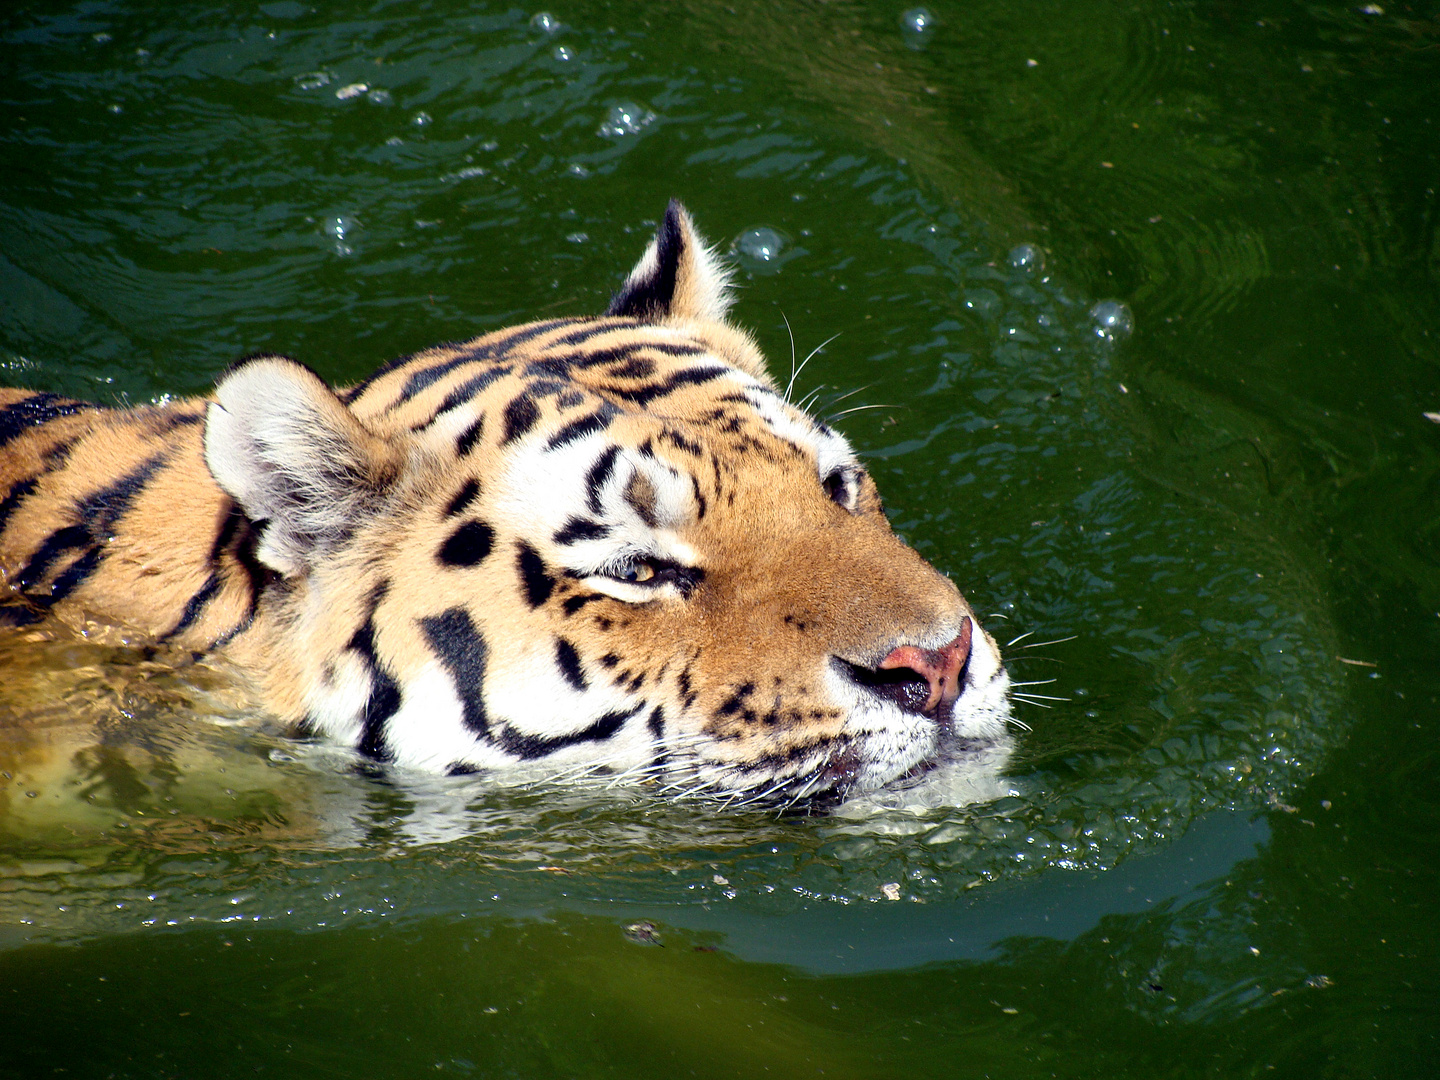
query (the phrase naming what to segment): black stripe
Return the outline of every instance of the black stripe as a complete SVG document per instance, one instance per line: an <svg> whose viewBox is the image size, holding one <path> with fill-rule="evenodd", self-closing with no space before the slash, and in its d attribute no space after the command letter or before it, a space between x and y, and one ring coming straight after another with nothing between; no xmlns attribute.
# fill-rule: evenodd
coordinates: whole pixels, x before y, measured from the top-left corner
<svg viewBox="0 0 1440 1080"><path fill-rule="evenodd" d="M221 586L221 579L217 573L212 572L202 587L188 601L180 619L171 629L160 636L158 640L162 643L170 640L192 626L213 597L219 593Z"/></svg>
<svg viewBox="0 0 1440 1080"><path fill-rule="evenodd" d="M20 590L27 590L46 574L57 559L68 552L82 548L93 543L89 526L78 524L64 527L51 533L31 557L27 564L14 579L13 584Z"/></svg>
<svg viewBox="0 0 1440 1080"><path fill-rule="evenodd" d="M434 414L437 416L470 401L481 392L502 378L510 374L513 369L507 365L493 368L469 379L449 392Z"/></svg>
<svg viewBox="0 0 1440 1080"><path fill-rule="evenodd" d="M62 554L89 545L95 545L95 558L77 560L78 576L66 573L67 594L84 581L100 563L99 547L168 456L168 450L149 458L135 470L113 484L77 501L73 513L80 523L62 528L52 533L34 554L15 579L15 586L23 590L38 582ZM52 591L46 607L59 601Z"/></svg>
<svg viewBox="0 0 1440 1080"><path fill-rule="evenodd" d="M516 329L482 345L470 345L457 355L439 363L412 373L397 399L389 408L393 409L406 402L453 370L468 363L494 358L517 346L562 326L574 323L574 318L563 318L534 324Z"/></svg>
<svg viewBox="0 0 1440 1080"><path fill-rule="evenodd" d="M472 567L477 565L489 555L493 546L494 530L487 524L476 519L464 523L449 536L438 552L438 558L444 565L460 567Z"/></svg>
<svg viewBox="0 0 1440 1080"><path fill-rule="evenodd" d="M18 604L0 604L0 628L16 628L30 625L43 619L44 615L28 607Z"/></svg>
<svg viewBox="0 0 1440 1080"><path fill-rule="evenodd" d="M370 758L383 761L391 760L394 756L385 743L385 724L399 709L401 702L399 687L380 661L375 649L375 637L374 616L379 604L388 592L389 582L382 579L372 591L366 620L349 641L347 647L356 652L367 662L372 680L370 693L363 708L361 717L362 733L356 749Z"/></svg>
<svg viewBox="0 0 1440 1080"><path fill-rule="evenodd" d="M39 479L32 478L18 482L12 486L4 499L0 501L0 534L4 531L8 518L21 503L35 491Z"/></svg>
<svg viewBox="0 0 1440 1080"><path fill-rule="evenodd" d="M609 386L602 388L601 392L629 401L643 408L657 398L666 396L686 386L703 384L734 373L734 368L711 366L690 368L672 374L660 382L632 389Z"/></svg>
<svg viewBox="0 0 1440 1080"><path fill-rule="evenodd" d="M568 334L556 338L544 346L548 353L559 349L565 349L582 344L596 337L614 330L637 325L634 320L599 317L583 320L573 320L580 324L578 329Z"/></svg>
<svg viewBox="0 0 1440 1080"><path fill-rule="evenodd" d="M539 409L534 400L529 397L527 392L523 392L506 406L503 415L505 429L500 445L506 445L528 432L539 419Z"/></svg>
<svg viewBox="0 0 1440 1080"><path fill-rule="evenodd" d="M456 447L456 454L462 457L468 454L483 433L485 417L483 413L457 438Z"/></svg>
<svg viewBox="0 0 1440 1080"><path fill-rule="evenodd" d="M546 443L546 450L553 450L589 435L605 430L617 414L617 409L607 404L596 411L569 423L562 428Z"/></svg>
<svg viewBox="0 0 1440 1080"><path fill-rule="evenodd" d="M584 369L630 361L641 351L674 357L686 357L706 354L708 350L700 345L643 339L636 341L628 341L572 357L569 362L572 367Z"/></svg>
<svg viewBox="0 0 1440 1080"><path fill-rule="evenodd" d="M450 517L455 516L464 511L478 496L480 492L480 487L478 480L472 477L465 483L446 509L445 516Z"/></svg>
<svg viewBox="0 0 1440 1080"><path fill-rule="evenodd" d="M522 734L508 728L502 732L497 740L503 749L512 754L526 760L547 756L561 749L584 742L597 742L611 737L631 718L646 706L642 704L624 712L617 711L604 714L586 728L571 734L549 737Z"/></svg>
<svg viewBox="0 0 1440 1080"><path fill-rule="evenodd" d="M570 518L563 528L554 534L553 541L559 545L569 545L583 540L598 539L609 534L610 528L603 524L592 520L576 518Z"/></svg>
<svg viewBox="0 0 1440 1080"><path fill-rule="evenodd" d="M517 562L528 601L532 608L538 607L548 600L556 583L546 570L543 561L536 551L527 544L520 543Z"/></svg>
<svg viewBox="0 0 1440 1080"><path fill-rule="evenodd" d="M486 736L490 730L483 694L488 656L487 643L465 609L455 606L436 616L422 617L419 623L428 640L454 681L461 700L465 727L480 736Z"/></svg>
<svg viewBox="0 0 1440 1080"><path fill-rule="evenodd" d="M697 504L697 520L703 520L706 514L707 508L707 502L701 491L698 478L691 474L693 494Z"/></svg>
<svg viewBox="0 0 1440 1080"><path fill-rule="evenodd" d="M571 595L561 604L565 615L570 616L592 601L606 599L605 594L596 593Z"/></svg>
<svg viewBox="0 0 1440 1080"><path fill-rule="evenodd" d="M656 366L654 361L645 357L633 356L623 363L617 364L607 368L604 374L609 378L632 379L648 378L654 374Z"/></svg>
<svg viewBox="0 0 1440 1080"><path fill-rule="evenodd" d="M679 449L695 457L702 457L704 452L703 448L699 443L693 442L687 438L683 434L672 427L667 426L662 428L659 437Z"/></svg>
<svg viewBox="0 0 1440 1080"><path fill-rule="evenodd" d="M40 393L10 404L0 411L0 449L27 430L58 418L95 410L96 406L63 398L51 393Z"/></svg>
<svg viewBox="0 0 1440 1080"><path fill-rule="evenodd" d="M93 574L101 562L102 550L99 546L93 546L73 562L61 573L56 577L49 590L48 595L29 598L41 607L48 608L63 600Z"/></svg>
<svg viewBox="0 0 1440 1080"><path fill-rule="evenodd" d="M276 576L274 571L260 563L256 555L262 531L231 502L229 513L212 547L210 561L212 565L219 566L222 554L227 554L247 577L250 595L246 613L238 623L215 640L208 646L212 650L219 649L250 628L254 621L265 586Z"/></svg>
<svg viewBox="0 0 1440 1080"><path fill-rule="evenodd" d="M601 512L600 495L601 491L613 472L620 450L618 446L613 445L607 448L587 472L585 480L587 491L587 504L592 513Z"/></svg>
<svg viewBox="0 0 1440 1080"><path fill-rule="evenodd" d="M578 653L572 644L563 638L558 638L556 644L556 655L557 665L568 683L577 691L582 692L586 691L589 685L584 673Z"/></svg>

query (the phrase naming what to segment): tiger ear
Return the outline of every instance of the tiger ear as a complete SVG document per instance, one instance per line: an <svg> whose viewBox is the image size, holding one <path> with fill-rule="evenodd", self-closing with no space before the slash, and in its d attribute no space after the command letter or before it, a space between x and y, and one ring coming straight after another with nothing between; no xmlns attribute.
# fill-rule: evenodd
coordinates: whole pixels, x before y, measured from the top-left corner
<svg viewBox="0 0 1440 1080"><path fill-rule="evenodd" d="M608 316L627 316L653 322L674 318L722 321L733 300L730 294L730 272L695 230L689 214L678 200L671 199L655 237L607 309Z"/></svg>
<svg viewBox="0 0 1440 1080"><path fill-rule="evenodd" d="M206 414L205 461L215 481L261 529L258 560L286 576L300 576L348 538L357 523L374 510L383 492L399 473L399 450L366 429L316 373L296 362L282 357L264 356L242 361L222 376Z"/></svg>

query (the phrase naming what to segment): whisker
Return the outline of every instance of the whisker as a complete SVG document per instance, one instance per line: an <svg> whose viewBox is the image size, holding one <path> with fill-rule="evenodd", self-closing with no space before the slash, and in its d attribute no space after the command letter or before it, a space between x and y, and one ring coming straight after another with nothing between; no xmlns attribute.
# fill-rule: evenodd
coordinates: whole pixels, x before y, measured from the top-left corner
<svg viewBox="0 0 1440 1080"><path fill-rule="evenodd" d="M789 393L799 375L807 364L826 346L838 338L841 333L836 333L814 348L799 365L797 369L792 366L792 373L785 397L788 402ZM792 338L792 350L793 348L793 336Z"/></svg>
<svg viewBox="0 0 1440 1080"><path fill-rule="evenodd" d="M1069 697L1057 696L1038 694L1028 692L1024 692L1017 694L1011 694L1015 697L1033 702L1041 700L1054 701L1068 701L1073 700Z"/></svg>
<svg viewBox="0 0 1440 1080"><path fill-rule="evenodd" d="M816 388L806 395L795 407L803 411L808 411L810 406L814 403L824 388L823 383L822 386Z"/></svg>
<svg viewBox="0 0 1440 1080"><path fill-rule="evenodd" d="M789 403L792 390L798 373L796 369L796 352L793 331L783 310L781 313L787 329L787 335L789 336L791 356L791 375L782 399Z"/></svg>
<svg viewBox="0 0 1440 1080"><path fill-rule="evenodd" d="M1069 636L1042 642L1036 642L1023 646L1028 649L1072 641L1078 639L1079 635L1071 635Z"/></svg>
<svg viewBox="0 0 1440 1080"><path fill-rule="evenodd" d="M1051 684L1057 681L1056 679L1047 679L1043 680L1034 680L1018 682L1012 682L1011 685L1016 686L1042 685Z"/></svg>
<svg viewBox="0 0 1440 1080"><path fill-rule="evenodd" d="M830 419L834 420L855 413L862 411L882 409L891 409L898 408L897 406L882 404L868 404L864 405L854 406L850 408L831 415Z"/></svg>
<svg viewBox="0 0 1440 1080"><path fill-rule="evenodd" d="M1006 722L1026 732L1033 732L1033 728L1026 723L1012 716L1006 716Z"/></svg>
<svg viewBox="0 0 1440 1080"><path fill-rule="evenodd" d="M1033 630L1024 633L1014 638L1010 641L1006 643L1005 647L1008 648L1012 647L1017 643L1037 632Z"/></svg>
<svg viewBox="0 0 1440 1080"><path fill-rule="evenodd" d="M1040 703L1036 701L1032 701L1026 698L1016 696L1014 700L1023 702L1025 704L1044 709L1052 709L1053 706Z"/></svg>

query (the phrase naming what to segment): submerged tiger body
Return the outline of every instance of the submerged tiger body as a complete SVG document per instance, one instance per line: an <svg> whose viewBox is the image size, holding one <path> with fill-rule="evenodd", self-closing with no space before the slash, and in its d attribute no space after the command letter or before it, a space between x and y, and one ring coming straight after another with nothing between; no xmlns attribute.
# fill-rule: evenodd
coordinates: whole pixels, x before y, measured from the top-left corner
<svg viewBox="0 0 1440 1080"><path fill-rule="evenodd" d="M954 585L891 533L872 482L842 436L783 400L750 336L726 322L726 276L675 203L605 317L540 321L392 361L357 386L335 391L297 362L267 355L235 364L209 399L119 411L26 391L0 390L0 624L78 629L98 619L152 642L223 654L252 675L263 707L300 731L327 736L396 766L462 773L540 761L559 770L605 766L684 790L783 798L871 789L923 768L938 755L990 751L1006 742L1008 680L996 647Z"/></svg>

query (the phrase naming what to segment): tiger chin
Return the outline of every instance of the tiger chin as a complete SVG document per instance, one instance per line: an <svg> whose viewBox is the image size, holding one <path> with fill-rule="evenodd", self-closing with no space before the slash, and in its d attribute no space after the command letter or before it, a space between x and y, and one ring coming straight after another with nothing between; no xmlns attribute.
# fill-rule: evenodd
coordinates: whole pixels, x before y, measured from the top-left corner
<svg viewBox="0 0 1440 1080"><path fill-rule="evenodd" d="M449 773L500 772L528 762L557 774L606 771L670 792L785 804L868 792L968 756L1002 762L1009 749L1009 680L996 645L956 587L891 532L874 484L843 436L785 400L750 334L727 321L728 273L673 201L654 238L603 316L539 321L392 360L357 385L334 390L307 367L278 355L251 356L228 369L209 398L120 410L28 391L0 389L0 625L69 633L99 620L155 644L223 656L250 676L260 705L299 733L326 737L398 767Z"/></svg>

